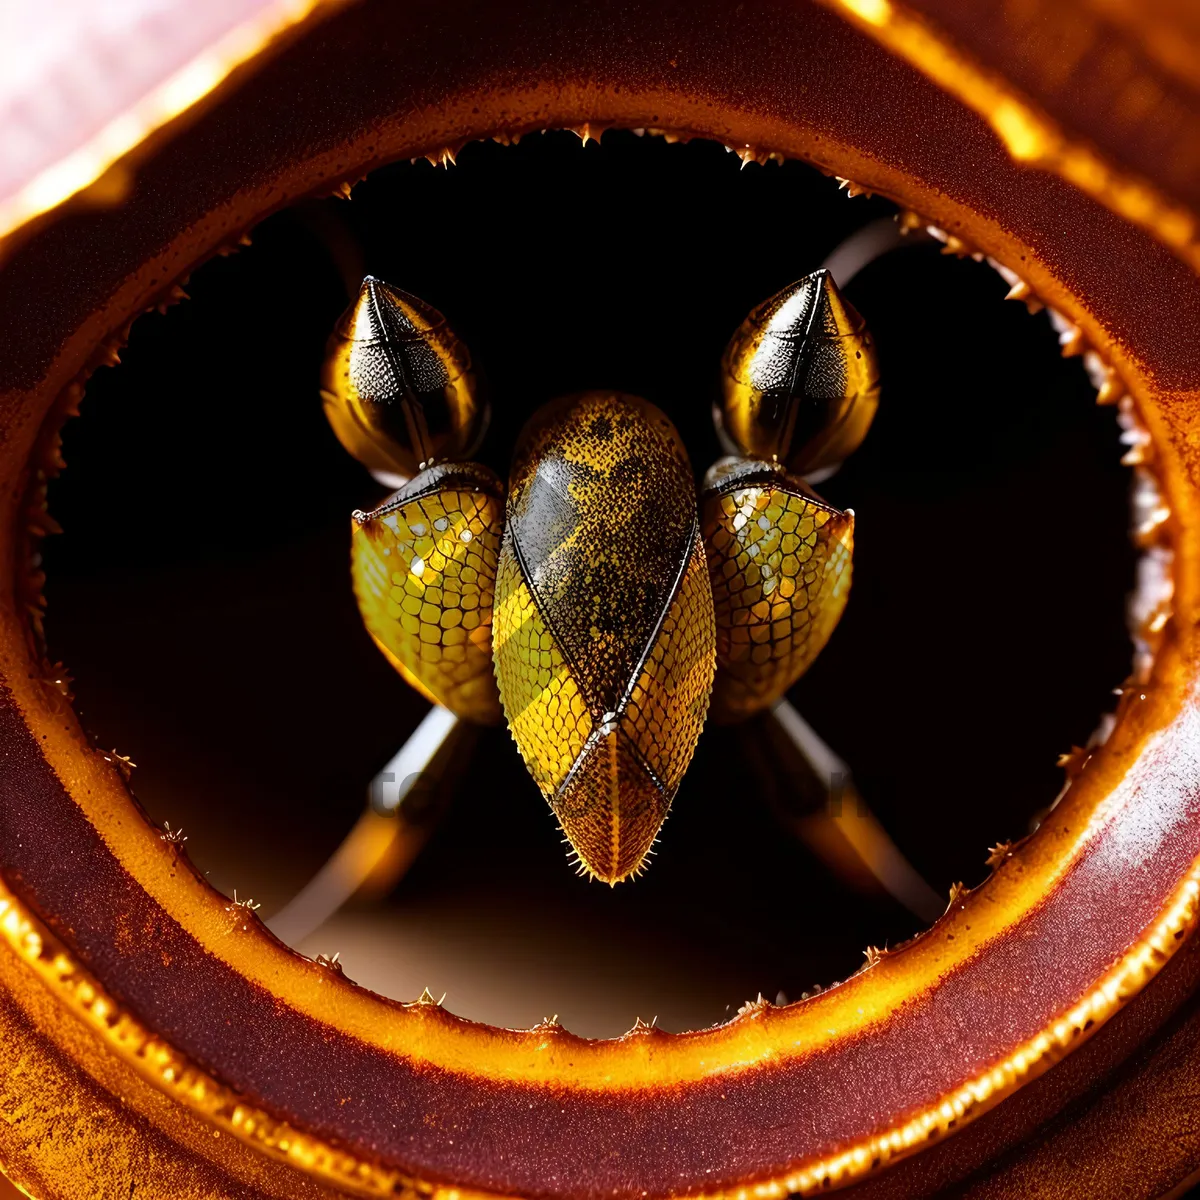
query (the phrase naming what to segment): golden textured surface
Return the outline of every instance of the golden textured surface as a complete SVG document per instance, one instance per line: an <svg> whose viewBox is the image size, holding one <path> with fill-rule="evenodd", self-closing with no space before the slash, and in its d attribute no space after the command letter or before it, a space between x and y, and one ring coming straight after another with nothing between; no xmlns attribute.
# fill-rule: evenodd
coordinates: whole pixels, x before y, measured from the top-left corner
<svg viewBox="0 0 1200 1200"><path fill-rule="evenodd" d="M677 433L662 412L638 398L608 393L590 393L548 405L528 426L514 460L497 586L495 657L500 694L511 730L529 770L559 819L585 873L612 883L636 873L643 865L690 759L706 715L715 655L711 597L697 525L690 467Z"/></svg>
<svg viewBox="0 0 1200 1200"><path fill-rule="evenodd" d="M341 317L329 341L323 368L321 393L327 419L345 449L371 469L410 476L440 461L469 458L481 439L487 423L487 408L480 398L469 352L437 309L412 295L367 275L357 298Z"/></svg>
<svg viewBox="0 0 1200 1200"><path fill-rule="evenodd" d="M355 512L352 522L352 578L363 621L376 643L402 675L427 697L467 719L489 723L499 721L500 713L492 667L491 634L496 568L502 525L502 486L491 472L472 463L426 470L370 513Z"/></svg>
<svg viewBox="0 0 1200 1200"><path fill-rule="evenodd" d="M705 720L713 678L714 637L713 628L713 606L703 543L697 537L675 597L628 701L629 730L639 751L671 794L681 781Z"/></svg>
<svg viewBox="0 0 1200 1200"><path fill-rule="evenodd" d="M1197 166L1200 156L1197 8L1191 0L1002 0L973 6L929 0L904 4L888 0L820 0L855 23L893 53L905 59L987 121L1014 160L1057 174L1130 222L1147 229L1195 269L1200 269L1200 218Z"/></svg>
<svg viewBox="0 0 1200 1200"><path fill-rule="evenodd" d="M853 546L853 513L843 513L820 501L799 480L766 463L744 460L710 472L702 502L702 521L713 595L719 670L714 690L713 711L721 720L738 720L776 701L814 661L835 629L848 600Z"/></svg>
<svg viewBox="0 0 1200 1200"><path fill-rule="evenodd" d="M546 127L546 64L554 70L557 119L643 126L652 115L670 128L808 159L895 198L1026 277L1037 296L1077 323L1150 419L1171 516L1176 596L1151 686L1125 691L1114 732L1035 836L931 932L835 989L780 1012L759 1008L720 1028L682 1039L638 1034L612 1043L582 1043L554 1030L519 1035L392 1009L340 979L322 979L251 922L230 937L222 900L161 851L118 774L92 752L60 694L44 686L25 614L1 605L3 677L53 773L129 874L128 903L149 895L207 952L210 971L225 963L269 993L280 1015L296 1008L314 1017L313 1042L348 1037L432 1062L447 1076L479 1075L493 1099L519 1080L562 1097L562 1119L547 1123L541 1162L556 1150L555 1135L581 1154L592 1131L574 1093L587 1082L644 1099L669 1088L672 1129L688 1130L715 1075L757 1065L764 1075L761 1105L769 1117L795 1057L821 1047L843 1071L868 1058L881 1091L895 1078L896 1059L882 1059L875 1026L934 1008L934 1033L909 1039L905 1051L924 1071L946 1042L947 1014L961 1037L973 1026L997 1033L992 1073L952 1084L929 1108L842 1086L848 1109L868 1094L879 1125L869 1139L842 1138L838 1160L800 1152L789 1171L733 1178L726 1194L774 1196L849 1181L931 1142L937 1145L907 1178L929 1178L946 1144L974 1171L1010 1137L1030 1137L1025 1097L1003 1107L986 1130L945 1138L1096 1030L1150 979L1196 925L1194 870L1151 924L1131 928L1129 953L1090 974L1085 988L1029 1042L1004 1033L1037 977L1048 987L1062 966L1093 959L1092 942L1135 895L1163 887L1164 872L1135 890L1129 872L1157 870L1194 775L1197 581L1197 392L1186 289L1138 230L1097 217L1058 181L1005 166L948 100L877 54L843 52L840 28L824 28L803 3L757 12L751 5L690 22L697 44L661 84L654 56L675 31L647 22L626 32L619 17L572 26L566 8L552 30L555 58L543 57L536 24L482 29L478 60L455 59L455 91L421 87L429 40L392 38L396 69L378 73L363 90L365 115L347 101L347 119L329 120L329 95L362 74L362 51L387 42L377 25L306 49L298 70L250 93L239 119L200 123L173 163L155 147L127 211L73 224L59 243L34 242L28 271L9 265L11 318L32 311L54 352L40 356L35 327L13 336L0 451L7 475L19 479L36 432L54 433L53 398L75 388L126 322L280 201L355 178L373 164L481 135ZM106 1104L51 1079L11 1081L14 1119L0 1122L5 1164L69 1154L107 1166L110 1138L138 1128L175 1128L189 1104L156 1084L151 1097L102 1072L119 1058L83 1023L71 1059L91 1058ZM1050 1147L1061 1163L1087 1163L1071 1194L1100 1195L1096 1181L1147 1197L1161 1192L1144 1168L1197 1161L1180 1136L1162 1137L1165 1105L1187 1114L1195 1076L1174 1094L1148 1091L1125 1121ZM1163 228L1144 192L1109 174L1094 193L1147 228ZM6 491L0 532L9 565L27 562L21 488ZM34 771L10 750L7 820L37 807ZM70 1022L68 1007L16 958L3 990L29 1004L42 995ZM1049 912L1061 923L1083 911L1082 936L1064 949L1028 936L1030 922ZM148 1163L137 1194L189 1195L178 1161ZM706 43L707 30L744 32L744 47L773 47L788 56L789 72L764 72L762 56ZM983 112L1003 115L1009 146L1030 145L1029 130L987 90L961 92ZM278 1068L254 1081L271 1090L310 1046L280 1039ZM645 1158L629 1157L628 1177L637 1188L661 1151L659 1139L645 1138ZM42 1197L102 1194L62 1170L60 1187L38 1187ZM92 1117L73 1139L60 1137L54 1108ZM30 301L67 266L73 283L50 305ZM521 1194L571 1193L577 1178L547 1171L544 1184ZM1091 869L1092 890L1063 899L1063 879ZM46 1114L46 1137L22 1143L31 1112ZM948 991L973 970L980 985L963 1000ZM50 830L66 862L84 844ZM8 1060L35 1061L6 1028ZM892 5L855 0L854 9L885 18ZM525 92L495 84L515 72L534 83ZM1033 1195L1028 1179L1015 1179L1004 1195ZM700 1175L688 1175L675 1190L703 1191ZM1047 169L1071 179L1070 164L1054 156ZM799 38L787 26L794 12L810 23ZM219 1042L212 1051L219 1075L230 1059ZM1062 60L1052 41L1039 51L1050 66ZM1042 1194L1055 1194L1055 1178L1039 1172ZM1138 1142L1126 1136L1137 1118L1145 1132ZM1165 978L1144 999L1158 1006ZM88 878L88 893L103 896L102 881ZM147 971L146 994L164 978ZM691 1091L681 1077L707 1079Z"/></svg>
<svg viewBox="0 0 1200 1200"><path fill-rule="evenodd" d="M541 618L514 554L504 553L499 562L496 592L498 598L495 619L495 670L511 732L536 783L547 797L555 794L583 749L594 724L586 702L555 641Z"/></svg>
<svg viewBox="0 0 1200 1200"><path fill-rule="evenodd" d="M841 294L828 271L821 269L795 282L752 310L732 337L722 359L723 400L716 413L719 427L740 453L783 463L802 474L840 462L862 442L878 408L879 378L873 342L860 315Z"/></svg>
<svg viewBox="0 0 1200 1200"><path fill-rule="evenodd" d="M214 1079L155 1034L105 989L46 927L0 881L0 982L16 967L34 974L42 987L23 1012L0 990L0 1037L6 1047L24 1050L19 1065L0 1078L0 1152L20 1140L31 1150L28 1166L14 1177L37 1196L144 1196L149 1200L229 1200L249 1195L265 1196L254 1184L277 1185L276 1194L289 1200L317 1200L350 1194L399 1198L437 1197L437 1192L399 1172L368 1165L361 1158L295 1128L265 1112ZM119 1115L103 1111L87 1075L64 1088L59 1078L70 1066L60 1057L88 1034L133 1074L121 1080L127 1096L143 1081L175 1101L165 1128L172 1140L142 1131L123 1137ZM302 1173L294 1177L273 1172L266 1161L244 1161L238 1142ZM92 1044L71 1065L89 1067L99 1046ZM218 1161L210 1164L195 1152L197 1142ZM227 1145L211 1145L225 1132ZM46 1018L55 1005L57 1021Z"/></svg>

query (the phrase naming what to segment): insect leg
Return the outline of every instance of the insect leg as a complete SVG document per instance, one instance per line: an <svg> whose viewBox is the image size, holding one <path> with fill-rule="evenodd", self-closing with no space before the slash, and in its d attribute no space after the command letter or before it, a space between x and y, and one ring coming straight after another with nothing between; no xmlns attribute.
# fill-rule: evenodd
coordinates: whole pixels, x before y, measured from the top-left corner
<svg viewBox="0 0 1200 1200"><path fill-rule="evenodd" d="M433 707L394 756L370 783L367 808L334 852L307 884L267 924L283 942L295 947L324 924L353 896L382 897L398 883L418 856L446 806L452 765L462 760L475 731L443 707Z"/></svg>

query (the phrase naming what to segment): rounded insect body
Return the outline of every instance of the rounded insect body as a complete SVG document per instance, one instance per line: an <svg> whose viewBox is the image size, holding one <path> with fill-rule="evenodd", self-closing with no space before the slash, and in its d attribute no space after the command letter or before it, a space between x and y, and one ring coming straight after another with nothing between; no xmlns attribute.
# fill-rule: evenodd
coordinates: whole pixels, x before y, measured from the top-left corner
<svg viewBox="0 0 1200 1200"><path fill-rule="evenodd" d="M330 339L322 373L322 397L329 422L344 448L371 470L409 477L435 463L466 458L477 448L485 430L488 416L472 366L470 353L439 311L416 297L369 276L364 279L360 293L340 319Z"/></svg>
<svg viewBox="0 0 1200 1200"><path fill-rule="evenodd" d="M873 343L862 318L842 295L827 270L820 270L802 278L752 310L727 345L722 361L722 399L716 411L716 421L731 449L758 459L781 463L794 472L805 475L840 463L862 442L878 407L879 375Z"/></svg>
<svg viewBox="0 0 1200 1200"><path fill-rule="evenodd" d="M407 681L430 699L466 719L482 723L497 723L501 714L492 667L491 636L494 586L503 522L503 486L493 473L476 463L442 465L423 471L373 511L353 514L351 561L353 586L364 624L382 652Z"/></svg>
<svg viewBox="0 0 1200 1200"><path fill-rule="evenodd" d="M712 600L688 457L672 424L658 409L635 396L598 392L562 399L536 415L522 436L511 472L505 533L497 575L494 653L501 700L517 746L577 854L582 871L613 884L639 871L647 857L695 748L706 714L715 665Z"/></svg>
<svg viewBox="0 0 1200 1200"><path fill-rule="evenodd" d="M426 467L373 511L353 514L352 582L366 628L397 671L429 699L474 722L506 721L528 769L561 825L584 873L613 884L642 870L695 749L710 705L727 722L772 705L823 650L846 605L851 575L853 516L825 504L783 461L820 467L856 447L874 413L878 389L869 337L826 273L817 271L748 316L725 353L725 431L748 457L725 460L710 471L699 507L687 454L670 419L643 399L610 391L561 398L534 414L517 445L507 492L487 468L457 460ZM368 466L408 472L434 454L460 458L483 428L466 352L438 313L415 298L370 278L331 340L326 370L326 410L342 442Z"/></svg>
<svg viewBox="0 0 1200 1200"><path fill-rule="evenodd" d="M826 645L846 606L851 580L854 516L827 505L800 479L775 464L751 459L720 461L709 471L701 501L701 516L714 602L718 672L713 699L713 716L722 721L740 720L774 703L805 672Z"/></svg>

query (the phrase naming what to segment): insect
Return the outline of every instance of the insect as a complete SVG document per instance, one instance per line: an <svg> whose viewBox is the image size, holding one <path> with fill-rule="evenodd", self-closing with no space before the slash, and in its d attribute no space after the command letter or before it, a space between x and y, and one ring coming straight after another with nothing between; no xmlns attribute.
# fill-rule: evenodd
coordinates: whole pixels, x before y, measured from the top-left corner
<svg viewBox="0 0 1200 1200"><path fill-rule="evenodd" d="M845 608L851 579L854 518L821 500L804 476L836 465L861 443L878 405L878 369L870 333L825 270L800 279L749 313L725 349L714 419L730 454L708 470L698 499L686 449L667 415L644 399L616 391L560 397L534 414L517 442L507 483L469 458L483 437L488 412L468 349L438 310L371 276L330 337L321 390L327 415L344 448L373 470L406 480L377 508L352 514L351 578L364 624L381 651L413 687L466 721L506 721L530 774L558 819L583 874L614 884L643 870L707 719L740 720L777 701L821 652Z"/></svg>

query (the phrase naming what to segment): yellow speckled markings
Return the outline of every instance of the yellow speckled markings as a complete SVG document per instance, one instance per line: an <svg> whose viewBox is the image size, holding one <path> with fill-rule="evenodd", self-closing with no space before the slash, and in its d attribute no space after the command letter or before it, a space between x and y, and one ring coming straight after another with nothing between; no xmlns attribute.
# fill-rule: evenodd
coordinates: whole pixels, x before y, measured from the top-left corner
<svg viewBox="0 0 1200 1200"><path fill-rule="evenodd" d="M379 647L406 680L433 701L470 720L493 723L501 719L491 657L492 608L503 518L502 485L492 472L475 464L455 464L426 469L371 513L355 512L352 522L352 574L354 589L364 623Z"/></svg>
<svg viewBox="0 0 1200 1200"><path fill-rule="evenodd" d="M772 464L749 459L718 464L709 473L702 502L702 522L714 601L719 672L714 693L714 712L721 720L738 720L774 702L812 663L828 641L845 608L850 588L854 513L838 511L820 500L800 480Z"/></svg>
<svg viewBox="0 0 1200 1200"><path fill-rule="evenodd" d="M677 433L665 415L642 399L614 393L590 393L557 401L537 414L522 436L511 473L506 528L497 577L494 656L501 700L519 750L576 852L582 870L612 884L641 869L693 752L705 718L715 665L712 599L697 518L691 468Z"/></svg>

